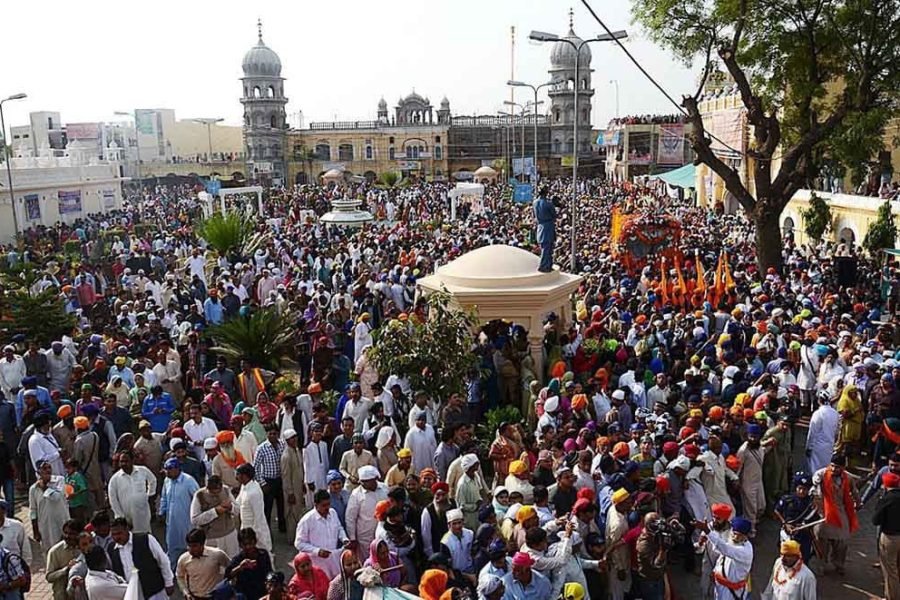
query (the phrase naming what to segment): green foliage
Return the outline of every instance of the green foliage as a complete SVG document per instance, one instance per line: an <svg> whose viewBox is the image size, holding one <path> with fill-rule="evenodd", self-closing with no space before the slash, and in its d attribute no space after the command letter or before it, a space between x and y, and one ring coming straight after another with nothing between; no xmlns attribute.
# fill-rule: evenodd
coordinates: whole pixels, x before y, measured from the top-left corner
<svg viewBox="0 0 900 600"><path fill-rule="evenodd" d="M213 351L234 359L245 358L258 367L278 371L282 366L290 362L295 350L294 330L293 325L296 319L291 313L280 314L273 308L264 308L255 312L249 317L236 317L210 329L209 334L216 342Z"/></svg>
<svg viewBox="0 0 900 600"><path fill-rule="evenodd" d="M385 171L380 174L378 178L378 182L387 187L390 188L397 184L401 178L401 174L395 171Z"/></svg>
<svg viewBox="0 0 900 600"><path fill-rule="evenodd" d="M45 347L51 342L60 339L63 334L69 334L76 323L75 316L66 313L64 304L55 289L48 289L34 296L21 288L7 294L2 300L2 314L9 319L4 334L7 339L17 334L24 334L29 341L34 340Z"/></svg>
<svg viewBox="0 0 900 600"><path fill-rule="evenodd" d="M898 233L898 229L891 211L891 200L886 200L879 208L877 217L875 222L870 225L867 231L862 245L870 254L874 256L881 250L894 247Z"/></svg>
<svg viewBox="0 0 900 600"><path fill-rule="evenodd" d="M64 242L63 249L64 254L68 256L80 256L81 252L82 244L80 240L68 240Z"/></svg>
<svg viewBox="0 0 900 600"><path fill-rule="evenodd" d="M452 393L463 391L467 371L477 366L478 358L472 351L473 331L478 322L476 315L471 311L465 311L451 306L451 295L445 291L431 293L428 298L428 317L423 324L412 319L404 323L398 320L392 320L385 325L374 343L371 356L378 371L383 374L407 375L414 389L423 389L433 399L444 402Z"/></svg>
<svg viewBox="0 0 900 600"><path fill-rule="evenodd" d="M523 418L519 409L513 406L502 406L487 412L484 416L483 422L478 424L476 428L476 435L479 441L482 445L487 446L492 442L497 431L501 423L521 423Z"/></svg>
<svg viewBox="0 0 900 600"><path fill-rule="evenodd" d="M498 158L492 161L491 166L498 174L502 175L506 174L510 171L507 167L507 160L504 158Z"/></svg>
<svg viewBox="0 0 900 600"><path fill-rule="evenodd" d="M812 193L809 203L809 208L805 210L801 209L800 212L804 222L804 230L807 235L817 243L821 241L823 234L832 227L832 213L830 205L819 195Z"/></svg>
<svg viewBox="0 0 900 600"><path fill-rule="evenodd" d="M243 256L250 255L265 242L267 235L255 232L254 221L250 208L243 214L236 211L229 211L222 213L215 213L201 222L197 229L200 236L214 249L221 255L237 254Z"/></svg>

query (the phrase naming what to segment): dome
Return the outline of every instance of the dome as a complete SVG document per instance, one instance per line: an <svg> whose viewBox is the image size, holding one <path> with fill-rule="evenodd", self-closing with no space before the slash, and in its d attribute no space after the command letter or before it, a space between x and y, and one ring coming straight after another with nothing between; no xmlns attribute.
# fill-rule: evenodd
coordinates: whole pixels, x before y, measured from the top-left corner
<svg viewBox="0 0 900 600"><path fill-rule="evenodd" d="M262 37L262 29L261 22L258 22L258 43L246 52L243 59L242 64L244 75L250 77L254 76L275 77L280 76L281 70L281 62L279 56L264 43Z"/></svg>
<svg viewBox="0 0 900 600"><path fill-rule="evenodd" d="M564 274L557 268L548 274L538 271L540 257L522 248L506 245L487 245L469 252L445 265L438 267L436 274L425 279L438 279L441 283L452 287L474 289L497 289L552 288L559 285L564 285L571 279L580 281L580 277Z"/></svg>
<svg viewBox="0 0 900 600"><path fill-rule="evenodd" d="M383 97L379 100L378 105L378 109L381 110L387 110L387 105L386 101Z"/></svg>
<svg viewBox="0 0 900 600"><path fill-rule="evenodd" d="M447 97L445 95L442 99L440 104L442 109L449 109L450 105L450 103Z"/></svg>
<svg viewBox="0 0 900 600"><path fill-rule="evenodd" d="M419 95L414 91L405 98L401 100L401 104L411 103L417 103L425 105L429 104L428 100Z"/></svg>
<svg viewBox="0 0 900 600"><path fill-rule="evenodd" d="M482 166L475 171L474 174L477 177L496 177L498 173L496 170L489 166Z"/></svg>
<svg viewBox="0 0 900 600"><path fill-rule="evenodd" d="M556 41L552 49L550 59L552 69L575 69L576 50L571 44L563 41ZM592 55L588 44L584 44L581 48L579 60L579 69L590 65ZM584 41L574 33L571 27L568 33L563 39L574 43L577 47Z"/></svg>

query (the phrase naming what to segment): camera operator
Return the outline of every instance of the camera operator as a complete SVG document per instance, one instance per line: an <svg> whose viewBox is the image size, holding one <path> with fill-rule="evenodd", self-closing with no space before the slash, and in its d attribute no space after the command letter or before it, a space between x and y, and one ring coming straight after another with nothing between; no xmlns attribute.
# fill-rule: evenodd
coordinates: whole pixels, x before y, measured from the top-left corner
<svg viewBox="0 0 900 600"><path fill-rule="evenodd" d="M663 600L665 593L665 574L667 562L667 548L662 538L661 530L665 522L659 513L651 512L644 516L643 529L636 543L638 584L638 595L644 600Z"/></svg>

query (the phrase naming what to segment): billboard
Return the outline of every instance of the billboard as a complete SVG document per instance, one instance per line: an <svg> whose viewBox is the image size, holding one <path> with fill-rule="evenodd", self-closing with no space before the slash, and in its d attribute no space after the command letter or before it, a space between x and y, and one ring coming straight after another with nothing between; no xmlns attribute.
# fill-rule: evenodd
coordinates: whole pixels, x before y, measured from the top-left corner
<svg viewBox="0 0 900 600"><path fill-rule="evenodd" d="M69 191L60 190L58 193L58 211L60 215L67 214L80 213L82 210L81 190Z"/></svg>
<svg viewBox="0 0 900 600"><path fill-rule="evenodd" d="M38 194L28 194L23 197L25 208L26 219L32 221L39 221L41 218L41 212Z"/></svg>
<svg viewBox="0 0 900 600"><path fill-rule="evenodd" d="M682 165L684 161L684 124L660 124L659 131L657 159L657 164L666 165Z"/></svg>
<svg viewBox="0 0 900 600"><path fill-rule="evenodd" d="M711 150L721 157L732 157L739 156L743 151L744 127L744 108L739 108L718 110L703 117L704 127L711 137Z"/></svg>
<svg viewBox="0 0 900 600"><path fill-rule="evenodd" d="M100 139L101 135L101 127L99 123L68 123L66 126L66 135L68 140L91 140Z"/></svg>
<svg viewBox="0 0 900 600"><path fill-rule="evenodd" d="M523 159L521 158L512 158L513 175L532 174L534 170L534 157L527 157ZM523 168L523 161L524 163L524 171Z"/></svg>
<svg viewBox="0 0 900 600"><path fill-rule="evenodd" d="M530 203L533 199L533 186L530 184L517 184L514 189L513 200L518 203Z"/></svg>
<svg viewBox="0 0 900 600"><path fill-rule="evenodd" d="M114 190L103 190L101 193L103 202L103 206L104 210L111 210L115 209L116 205L116 194Z"/></svg>

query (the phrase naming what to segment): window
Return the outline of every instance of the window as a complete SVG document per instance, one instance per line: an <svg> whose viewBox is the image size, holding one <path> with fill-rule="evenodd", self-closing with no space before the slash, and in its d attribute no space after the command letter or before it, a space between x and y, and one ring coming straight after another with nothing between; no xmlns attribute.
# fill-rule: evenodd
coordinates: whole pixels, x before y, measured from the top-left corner
<svg viewBox="0 0 900 600"><path fill-rule="evenodd" d="M277 116L275 115L271 115L270 120L270 124L271 128L277 128Z"/></svg>
<svg viewBox="0 0 900 600"><path fill-rule="evenodd" d="M373 160L373 149L371 145L367 145L365 149L365 154L366 160Z"/></svg>
<svg viewBox="0 0 900 600"><path fill-rule="evenodd" d="M261 96L261 91L258 85L253 88L253 97L256 98L260 98Z"/></svg>
<svg viewBox="0 0 900 600"><path fill-rule="evenodd" d="M393 136L390 136L389 139L389 144L394 144L395 142L395 140Z"/></svg>
<svg viewBox="0 0 900 600"><path fill-rule="evenodd" d="M554 112L554 121L558 123L560 120L561 116L561 112L559 109L555 109Z"/></svg>
<svg viewBox="0 0 900 600"><path fill-rule="evenodd" d="M353 154L354 156L353 148L352 144L346 143L339 145L338 152L338 160L343 161L354 161Z"/></svg>
<svg viewBox="0 0 900 600"><path fill-rule="evenodd" d="M561 142L559 138L555 138L553 142L553 151L556 155L561 153Z"/></svg>
<svg viewBox="0 0 900 600"><path fill-rule="evenodd" d="M267 90L267 96L268 98L272 98L275 96L275 92L274 87L270 85Z"/></svg>
<svg viewBox="0 0 900 600"><path fill-rule="evenodd" d="M392 145L389 149L389 160L394 160L395 158L395 149Z"/></svg>
<svg viewBox="0 0 900 600"><path fill-rule="evenodd" d="M440 145L436 145L434 149L434 159L437 160L442 160L442 148Z"/></svg>
<svg viewBox="0 0 900 600"><path fill-rule="evenodd" d="M437 177L441 177L442 175L442 171L439 169L435 171L435 176Z"/></svg>
<svg viewBox="0 0 900 600"><path fill-rule="evenodd" d="M583 123L587 123L589 119L589 113L588 109L584 108L586 109L582 109L581 114L581 120Z"/></svg>
<svg viewBox="0 0 900 600"><path fill-rule="evenodd" d="M315 148L315 154L317 160L326 161L330 160L330 145L327 143L318 143Z"/></svg>
<svg viewBox="0 0 900 600"><path fill-rule="evenodd" d="M441 141L441 137L439 136L435 136L435 140L434 141L439 144Z"/></svg>

